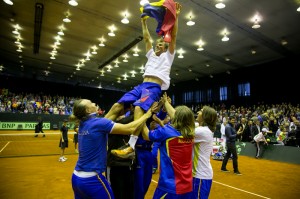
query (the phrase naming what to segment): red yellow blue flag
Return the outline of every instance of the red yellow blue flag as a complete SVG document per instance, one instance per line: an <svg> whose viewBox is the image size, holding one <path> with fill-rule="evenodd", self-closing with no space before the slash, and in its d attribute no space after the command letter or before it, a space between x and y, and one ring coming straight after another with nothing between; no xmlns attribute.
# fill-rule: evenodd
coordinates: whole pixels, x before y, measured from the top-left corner
<svg viewBox="0 0 300 199"><path fill-rule="evenodd" d="M141 12L142 12L141 17L151 17L155 19L158 23L156 30L156 34L163 36L165 42L171 42L171 32L175 22L176 18L176 9L174 0L161 0L158 2L154 2L145 4L144 6L140 8Z"/></svg>

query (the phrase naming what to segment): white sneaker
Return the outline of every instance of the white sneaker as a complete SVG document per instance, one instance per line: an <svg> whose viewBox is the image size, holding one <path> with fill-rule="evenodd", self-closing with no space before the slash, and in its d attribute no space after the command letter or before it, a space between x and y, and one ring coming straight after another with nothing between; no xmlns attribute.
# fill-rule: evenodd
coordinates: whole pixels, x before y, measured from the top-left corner
<svg viewBox="0 0 300 199"><path fill-rule="evenodd" d="M67 160L62 157L60 157L59 160L59 162L65 162Z"/></svg>
<svg viewBox="0 0 300 199"><path fill-rule="evenodd" d="M69 159L63 156L62 158L65 160Z"/></svg>

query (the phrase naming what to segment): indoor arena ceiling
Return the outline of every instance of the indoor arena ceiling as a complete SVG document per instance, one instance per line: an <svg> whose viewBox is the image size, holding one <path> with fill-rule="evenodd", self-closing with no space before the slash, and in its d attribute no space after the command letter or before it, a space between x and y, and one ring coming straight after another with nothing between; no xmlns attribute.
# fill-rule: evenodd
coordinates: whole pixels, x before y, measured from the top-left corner
<svg viewBox="0 0 300 199"><path fill-rule="evenodd" d="M146 63L145 48L142 38L140 4L139 0L77 0L78 6L69 5L69 0L11 0L14 5L8 5L6 0L0 0L0 36L0 72L5 75L34 78L41 80L59 82L96 87L100 85L105 88L126 90L142 82L141 67ZM177 0L183 6L179 19L179 26L176 57L171 70L171 82L173 86L183 81L202 78L222 74L227 75L240 68L248 67L294 55L300 55L300 0L266 0L262 1L244 0L222 0L226 7L219 10L215 5L219 0ZM157 21L153 18L148 18L148 26L152 37L156 38ZM258 17L259 28L252 28L254 17ZM125 24L121 22L126 11L129 23ZM111 26L115 26L114 37L108 35ZM227 33L228 41L222 41L225 28ZM204 50L200 51L199 41L202 40ZM186 25L190 19L196 23L191 26ZM128 54L128 62L123 62L124 54ZM138 56L133 56L135 48L139 49ZM71 19L69 23L62 21L67 17ZM103 37L104 47L99 46ZM119 67L115 67L117 59ZM178 58L181 53L183 58Z"/></svg>

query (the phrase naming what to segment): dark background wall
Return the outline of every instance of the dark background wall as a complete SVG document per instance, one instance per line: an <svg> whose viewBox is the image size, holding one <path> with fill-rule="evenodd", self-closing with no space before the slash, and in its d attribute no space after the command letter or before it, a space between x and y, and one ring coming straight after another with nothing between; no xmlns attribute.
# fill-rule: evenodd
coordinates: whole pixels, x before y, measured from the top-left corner
<svg viewBox="0 0 300 199"><path fill-rule="evenodd" d="M296 71L300 64L296 64L296 59L291 58L289 59L284 59L262 64L258 66L245 67L243 68L231 71L231 74L222 74L216 75L212 78L208 77L199 79L199 81L194 80L181 83L178 83L174 86L171 85L168 91L169 95L175 94L175 100L177 105L183 103L182 94L184 92L209 89L213 90L213 103L220 104L219 90L220 86L228 86L228 101L223 102L226 104L245 105L251 105L264 102L266 104L289 102L296 104L300 103L297 94L299 90L299 72ZM250 82L251 92L251 97L238 97L238 84ZM211 104L212 102L207 102Z"/></svg>

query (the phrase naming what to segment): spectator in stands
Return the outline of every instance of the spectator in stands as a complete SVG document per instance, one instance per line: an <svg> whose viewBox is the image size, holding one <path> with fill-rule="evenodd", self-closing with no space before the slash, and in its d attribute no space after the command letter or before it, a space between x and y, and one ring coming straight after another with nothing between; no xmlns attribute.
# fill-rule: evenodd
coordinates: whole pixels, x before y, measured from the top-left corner
<svg viewBox="0 0 300 199"><path fill-rule="evenodd" d="M264 128L263 127L261 132L260 132L255 136L254 137L255 144L256 148L256 156L255 156L257 159L261 157L262 157L264 150L263 144L264 146L264 144L268 145L268 143L265 137L268 133L268 129Z"/></svg>
<svg viewBox="0 0 300 199"><path fill-rule="evenodd" d="M291 129L288 133L286 140L286 145L289 146L296 146L296 135L297 133L295 125L293 125L292 124Z"/></svg>
<svg viewBox="0 0 300 199"><path fill-rule="evenodd" d="M243 133L242 140L244 142L251 142L253 139L251 135L251 130L253 123L254 122L250 119L248 120Z"/></svg>
<svg viewBox="0 0 300 199"><path fill-rule="evenodd" d="M241 141L242 139L245 128L247 122L246 118L243 117L241 118L239 123L237 123L235 127L236 131L241 131L241 134L237 135L237 141Z"/></svg>
<svg viewBox="0 0 300 199"><path fill-rule="evenodd" d="M282 127L281 130L281 131L278 136L277 139L277 144L273 144L275 145L279 145L284 146L286 141L287 135L288 134L287 129L286 127Z"/></svg>
<svg viewBox="0 0 300 199"><path fill-rule="evenodd" d="M251 134L252 140L256 134L257 135L260 131L261 133L261 123L258 117L253 117L252 120L253 120L253 124L251 130Z"/></svg>

